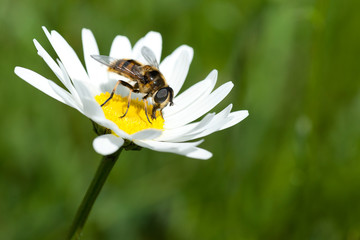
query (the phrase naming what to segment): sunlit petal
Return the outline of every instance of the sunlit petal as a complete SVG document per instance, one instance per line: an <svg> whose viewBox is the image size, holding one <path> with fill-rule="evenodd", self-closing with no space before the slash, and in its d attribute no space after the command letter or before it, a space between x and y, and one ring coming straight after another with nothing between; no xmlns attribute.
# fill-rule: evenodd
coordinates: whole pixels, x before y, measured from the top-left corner
<svg viewBox="0 0 360 240"><path fill-rule="evenodd" d="M102 155L110 155L114 153L124 144L124 140L123 139L112 134L105 134L107 135L102 135L95 138L93 142L93 146L96 152Z"/></svg>

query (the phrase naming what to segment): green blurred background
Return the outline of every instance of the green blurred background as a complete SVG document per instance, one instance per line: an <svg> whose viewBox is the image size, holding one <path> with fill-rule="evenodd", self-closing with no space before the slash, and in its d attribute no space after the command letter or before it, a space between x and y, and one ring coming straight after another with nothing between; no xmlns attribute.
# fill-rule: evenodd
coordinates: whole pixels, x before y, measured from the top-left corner
<svg viewBox="0 0 360 240"><path fill-rule="evenodd" d="M160 31L163 37L163 57L169 54L180 44L189 44L196 52L184 87L188 87L204 78L214 68L219 70L218 86L227 81L233 81L235 86L231 93L215 110L219 111L232 102L235 110L247 109L251 113L249 117L233 128L208 136L201 146L215 154L209 161L200 161L172 154L155 152L145 149L139 152L123 152L97 201L84 229L84 239L137 239L141 240L232 239L360 239L360 69L359 65L360 45L360 28L359 1L305 0L300 1L270 0L152 1L60 1L0 0L0 103L1 109L0 128L0 239L64 239L76 211L101 158L92 148L93 133L91 122L75 110L52 99L21 80L13 72L15 66L23 66L34 70L51 79L58 80L37 54L32 42L34 37L55 57L51 47L41 29L43 25L62 34L82 59L81 29L85 27L92 30L103 54L108 53L113 39L117 34L127 35L133 44L150 30Z"/></svg>

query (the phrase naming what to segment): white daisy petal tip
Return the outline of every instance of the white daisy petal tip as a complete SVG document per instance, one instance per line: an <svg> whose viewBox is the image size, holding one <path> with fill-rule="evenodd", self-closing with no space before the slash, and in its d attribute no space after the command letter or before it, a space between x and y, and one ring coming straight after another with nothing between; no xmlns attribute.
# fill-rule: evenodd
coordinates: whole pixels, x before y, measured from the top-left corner
<svg viewBox="0 0 360 240"><path fill-rule="evenodd" d="M239 111L233 112L229 114L229 121L224 124L219 130L223 130L233 126L237 124L242 121L249 116L249 112L246 110L241 110Z"/></svg>
<svg viewBox="0 0 360 240"><path fill-rule="evenodd" d="M39 51L39 48L41 48L40 44L34 37L33 42L37 50Z"/></svg>
<svg viewBox="0 0 360 240"><path fill-rule="evenodd" d="M190 149L185 155L187 157L202 160L206 160L210 159L213 155L212 153L204 149L195 147L197 148Z"/></svg>
<svg viewBox="0 0 360 240"><path fill-rule="evenodd" d="M115 37L111 45L110 54L109 56L115 58L119 59L124 58L129 58L131 57L132 49L131 44L128 38L125 36L123 36L119 35Z"/></svg>
<svg viewBox="0 0 360 240"><path fill-rule="evenodd" d="M87 28L82 28L81 32L82 30L82 35L90 34L93 35L91 30Z"/></svg>
<svg viewBox="0 0 360 240"><path fill-rule="evenodd" d="M91 40L95 40L95 38L91 30L87 29L88 28L84 28L81 31L81 35L83 43L84 41L88 41L89 39Z"/></svg>
<svg viewBox="0 0 360 240"><path fill-rule="evenodd" d="M162 37L160 33L155 31L150 31L145 35L145 39L151 40L154 41L160 41L162 44Z"/></svg>
<svg viewBox="0 0 360 240"><path fill-rule="evenodd" d="M49 96L59 101L68 105L69 105L58 93L54 91L53 87L50 84L52 83L54 87L56 85L59 89L61 88L51 81L31 70L21 67L15 67L15 71L14 69L15 74L31 85L38 89ZM61 89L61 90L66 91L62 89Z"/></svg>
<svg viewBox="0 0 360 240"><path fill-rule="evenodd" d="M18 72L21 67L19 66L15 66L14 71L15 74L19 76Z"/></svg>
<svg viewBox="0 0 360 240"><path fill-rule="evenodd" d="M42 26L42 28L45 34L48 36L50 35L50 33L46 27L44 26Z"/></svg>
<svg viewBox="0 0 360 240"><path fill-rule="evenodd" d="M149 31L145 36L135 43L134 47L133 48L132 54L135 59L144 62L144 59L142 55L141 50L143 46L146 46L151 49L155 56L156 60L160 63L162 47L162 38L161 33L153 31Z"/></svg>
<svg viewBox="0 0 360 240"><path fill-rule="evenodd" d="M185 45L181 45L179 48L179 51L184 52L189 56L190 61L192 60L194 53L194 49L188 45L184 44Z"/></svg>
<svg viewBox="0 0 360 240"><path fill-rule="evenodd" d="M184 45L187 47L187 51L189 55L190 63L192 61L194 54L194 49L191 47L187 45Z"/></svg>
<svg viewBox="0 0 360 240"><path fill-rule="evenodd" d="M33 41L34 44L36 49L37 49L37 53L40 57L44 58L44 54L45 50L38 41L34 38Z"/></svg>
<svg viewBox="0 0 360 240"><path fill-rule="evenodd" d="M218 70L217 69L213 69L208 75L208 78L211 78L217 80L218 74Z"/></svg>
<svg viewBox="0 0 360 240"><path fill-rule="evenodd" d="M243 113L244 115L244 119L249 116L249 111L247 110L241 110L245 112Z"/></svg>
<svg viewBox="0 0 360 240"><path fill-rule="evenodd" d="M28 70L28 69L18 66L17 65L14 69L14 73L19 77L21 78L27 82L29 81L26 81L27 76L28 75L27 72L31 70Z"/></svg>
<svg viewBox="0 0 360 240"><path fill-rule="evenodd" d="M95 138L93 142L93 146L96 152L101 155L105 156L110 155L114 153L124 144L124 140L123 139L112 134L105 134L107 135L102 135Z"/></svg>

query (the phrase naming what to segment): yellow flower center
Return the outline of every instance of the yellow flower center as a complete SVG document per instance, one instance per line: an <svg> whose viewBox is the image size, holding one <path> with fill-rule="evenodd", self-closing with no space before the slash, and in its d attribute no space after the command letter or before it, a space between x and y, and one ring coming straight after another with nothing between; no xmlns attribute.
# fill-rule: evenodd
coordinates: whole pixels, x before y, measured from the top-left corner
<svg viewBox="0 0 360 240"><path fill-rule="evenodd" d="M151 115L153 106L149 104L147 108L151 124L147 119L145 112L145 106L143 101L136 100L132 99L127 114L123 117L122 117L126 111L128 102L128 97L122 97L119 95L114 94L113 98L106 103L102 108L106 118L112 121L122 130L129 134L132 134L145 129L153 128L162 130L164 125L164 121L158 110L156 115L156 119L151 119ZM99 95L95 96L95 100L101 105L110 97L110 93L106 92Z"/></svg>

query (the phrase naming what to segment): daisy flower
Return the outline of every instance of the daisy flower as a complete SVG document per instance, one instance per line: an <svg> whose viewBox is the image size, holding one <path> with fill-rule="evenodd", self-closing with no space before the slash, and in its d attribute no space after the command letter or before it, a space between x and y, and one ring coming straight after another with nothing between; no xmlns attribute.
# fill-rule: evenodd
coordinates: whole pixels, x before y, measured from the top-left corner
<svg viewBox="0 0 360 240"><path fill-rule="evenodd" d="M198 159L209 159L212 153L197 146L204 140L192 141L235 125L248 116L248 110L231 112L232 104L217 114L208 112L224 99L229 93L233 86L233 82L228 82L213 90L217 80L217 70L212 70L206 78L179 94L188 72L193 56L193 49L186 45L180 46L172 53L161 61L162 41L161 35L156 32L149 32L132 47L128 38L124 36L116 36L112 44L109 56L115 59L133 59L144 64L148 64L140 50L145 46L153 52L159 65L159 69L174 92L173 105L164 108L161 116L158 110L156 119L149 122L144 111L143 93L136 93L131 95L131 102L126 116L122 117L126 109L129 92L127 88L119 85L113 98L102 107L100 106L108 97L119 79L131 83L131 80L119 75L108 71L108 68L91 57L93 55L100 55L95 38L90 30L82 29L82 39L85 64L85 69L76 53L61 35L55 31L49 32L44 26L43 30L59 58L55 61L34 38L34 44L39 54L66 88L64 89L48 79L31 70L20 67L15 67L15 73L21 78L30 84L51 97L77 110L97 124L108 130L105 134L97 136L92 143L96 152L104 156L112 154L128 143L162 152L170 152ZM151 112L153 102L149 99L148 111Z"/></svg>

